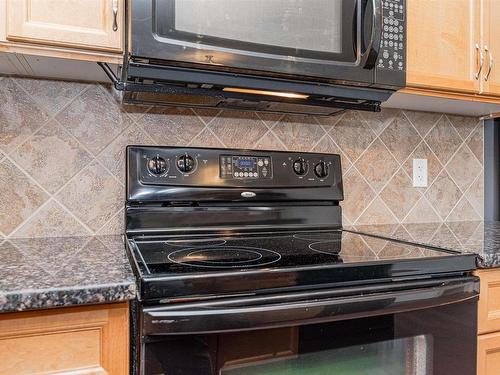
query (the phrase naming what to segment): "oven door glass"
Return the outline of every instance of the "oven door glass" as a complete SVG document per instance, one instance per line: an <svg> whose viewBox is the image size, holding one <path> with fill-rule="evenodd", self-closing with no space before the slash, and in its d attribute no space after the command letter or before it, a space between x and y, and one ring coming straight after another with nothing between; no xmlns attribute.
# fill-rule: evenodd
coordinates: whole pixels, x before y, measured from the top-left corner
<svg viewBox="0 0 500 375"><path fill-rule="evenodd" d="M383 375L474 375L476 366L476 302L468 301L423 310L340 321L259 330L191 335L148 336L143 344L144 355L142 361L144 374L189 375Z"/></svg>
<svg viewBox="0 0 500 375"><path fill-rule="evenodd" d="M359 55L356 50L357 42L361 29L358 25L358 12L356 0L231 0L156 0L153 10L153 26L157 38L178 42L207 49L238 51L244 54L281 56L285 59L310 59L354 63Z"/></svg>

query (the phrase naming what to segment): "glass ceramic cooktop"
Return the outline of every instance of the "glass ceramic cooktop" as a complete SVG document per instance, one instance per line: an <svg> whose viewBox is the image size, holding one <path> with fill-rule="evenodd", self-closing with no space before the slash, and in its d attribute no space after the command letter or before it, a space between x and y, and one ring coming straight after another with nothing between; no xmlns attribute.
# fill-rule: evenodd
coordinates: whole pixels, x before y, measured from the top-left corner
<svg viewBox="0 0 500 375"><path fill-rule="evenodd" d="M342 231L310 231L304 232L255 233L235 234L213 236L143 237L134 241L141 260L149 274L166 273L170 274L212 272L266 268L300 267L402 260L420 258L453 256L453 253L431 249L384 239Z"/></svg>

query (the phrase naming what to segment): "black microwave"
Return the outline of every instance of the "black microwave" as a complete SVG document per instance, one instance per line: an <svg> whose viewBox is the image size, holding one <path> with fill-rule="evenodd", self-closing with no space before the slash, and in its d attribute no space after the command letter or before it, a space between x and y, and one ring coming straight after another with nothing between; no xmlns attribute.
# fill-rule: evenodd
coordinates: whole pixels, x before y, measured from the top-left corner
<svg viewBox="0 0 500 375"><path fill-rule="evenodd" d="M221 94L225 99L223 106L238 104L243 107L270 106L266 109L284 113L275 102L281 102L281 107L296 104L299 112L308 112L306 106L326 107L352 108L377 110L380 103L385 100L396 90L405 86L406 72L406 0L135 0L128 4L130 42L122 78L126 84L125 91L136 91L135 98L141 97L160 102L174 91L182 96L193 94L199 96L190 103L202 106L221 106L216 99L210 104L210 98Z"/></svg>

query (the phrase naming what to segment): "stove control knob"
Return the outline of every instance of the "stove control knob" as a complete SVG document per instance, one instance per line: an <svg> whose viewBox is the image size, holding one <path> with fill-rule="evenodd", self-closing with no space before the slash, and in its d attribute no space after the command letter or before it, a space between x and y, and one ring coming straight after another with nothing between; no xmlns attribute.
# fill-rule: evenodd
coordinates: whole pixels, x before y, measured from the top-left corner
<svg viewBox="0 0 500 375"><path fill-rule="evenodd" d="M156 156L148 160L147 167L149 171L150 172L155 175L160 175L164 174L167 170L167 164L166 160L158 156Z"/></svg>
<svg viewBox="0 0 500 375"><path fill-rule="evenodd" d="M328 168L327 164L323 161L321 161L315 165L314 170L315 175L320 178L324 178L328 176Z"/></svg>
<svg viewBox="0 0 500 375"><path fill-rule="evenodd" d="M177 158L177 167L181 172L185 173L189 173L193 171L195 167L195 161L193 157L187 154L183 155L182 155Z"/></svg>
<svg viewBox="0 0 500 375"><path fill-rule="evenodd" d="M302 158L299 158L293 162L293 169L296 175L302 176L306 174L308 170L308 165L306 161Z"/></svg>

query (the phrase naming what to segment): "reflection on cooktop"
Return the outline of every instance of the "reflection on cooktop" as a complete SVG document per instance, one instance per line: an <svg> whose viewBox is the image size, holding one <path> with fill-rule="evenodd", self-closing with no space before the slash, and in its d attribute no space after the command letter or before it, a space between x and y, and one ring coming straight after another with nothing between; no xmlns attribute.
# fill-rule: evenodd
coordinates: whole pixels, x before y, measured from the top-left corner
<svg viewBox="0 0 500 375"><path fill-rule="evenodd" d="M333 266L347 263L389 261L441 256L450 256L449 253L374 237L336 230L336 231L254 233L237 234L193 236L189 238L185 236L169 237L143 237L135 240L136 247L150 273L167 273L172 274L201 272L216 272L231 269L240 270L260 268L273 268L327 266Z"/></svg>
<svg viewBox="0 0 500 375"><path fill-rule="evenodd" d="M167 259L175 263L198 267L213 268L225 268L252 267L268 265L277 261L281 258L280 254L266 249L249 247L214 246L210 247L188 248L171 252Z"/></svg>

